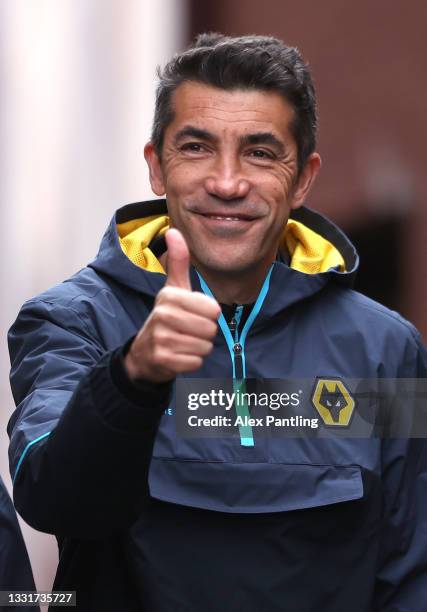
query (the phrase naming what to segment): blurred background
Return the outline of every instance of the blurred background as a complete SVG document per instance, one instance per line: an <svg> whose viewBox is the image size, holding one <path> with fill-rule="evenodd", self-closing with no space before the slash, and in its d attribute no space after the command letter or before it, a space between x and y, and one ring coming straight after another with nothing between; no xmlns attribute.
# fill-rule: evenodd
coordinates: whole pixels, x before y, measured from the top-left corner
<svg viewBox="0 0 427 612"><path fill-rule="evenodd" d="M0 0L0 207L5 230L0 243L0 285L2 290L0 361L0 472L11 491L8 468L6 424L14 408L7 380L9 364L5 336L23 301L72 274L95 256L101 238L115 209L126 203L152 197L143 158L143 145L149 136L155 89L155 69L201 31L214 30L236 35L250 33L273 34L298 47L311 67L317 88L320 122L318 149L324 162L321 174L307 204L328 215L350 235L362 257L357 289L405 315L427 338L427 155L426 151L427 129L427 52L425 38L427 5L421 0L406 3L402 0L327 1L241 0ZM21 521L38 589L50 590L57 562L55 538L34 531Z"/></svg>

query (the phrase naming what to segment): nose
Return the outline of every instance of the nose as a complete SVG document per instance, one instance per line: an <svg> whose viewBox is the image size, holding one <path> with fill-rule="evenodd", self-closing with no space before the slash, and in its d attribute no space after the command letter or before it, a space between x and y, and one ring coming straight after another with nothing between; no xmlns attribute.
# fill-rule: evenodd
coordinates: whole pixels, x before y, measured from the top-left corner
<svg viewBox="0 0 427 612"><path fill-rule="evenodd" d="M234 160L231 156L225 156L217 157L209 172L205 180L205 189L210 195L215 196L224 200L230 200L242 198L246 196L250 189L250 181L242 173L242 169L238 160Z"/></svg>

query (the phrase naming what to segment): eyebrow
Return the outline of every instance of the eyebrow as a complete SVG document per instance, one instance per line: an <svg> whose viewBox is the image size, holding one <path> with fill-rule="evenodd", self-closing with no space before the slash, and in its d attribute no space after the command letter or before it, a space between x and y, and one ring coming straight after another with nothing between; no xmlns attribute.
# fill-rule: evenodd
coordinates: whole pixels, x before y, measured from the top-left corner
<svg viewBox="0 0 427 612"><path fill-rule="evenodd" d="M207 141L212 142L217 142L218 139L211 133L205 130L191 126L186 126L178 131L174 139L175 143L177 143L181 140L189 137Z"/></svg>
<svg viewBox="0 0 427 612"><path fill-rule="evenodd" d="M257 132L257 133L247 134L240 137L239 142L240 146L253 145L259 145L263 144L273 146L280 156L285 154L285 146L272 132ZM182 139L190 137L214 143L218 143L218 138L209 131L189 125L178 131L174 138L175 144L179 143Z"/></svg>
<svg viewBox="0 0 427 612"><path fill-rule="evenodd" d="M246 135L240 138L240 144L244 146L245 145L261 145L263 144L273 146L280 156L285 154L285 146L273 133L269 132L260 132Z"/></svg>

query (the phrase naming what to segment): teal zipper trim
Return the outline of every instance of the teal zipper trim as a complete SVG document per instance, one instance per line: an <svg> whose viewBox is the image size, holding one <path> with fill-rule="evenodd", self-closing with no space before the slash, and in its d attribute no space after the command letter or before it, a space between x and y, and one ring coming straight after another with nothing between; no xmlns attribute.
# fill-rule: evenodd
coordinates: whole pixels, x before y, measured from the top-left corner
<svg viewBox="0 0 427 612"><path fill-rule="evenodd" d="M246 377L245 352L244 351L246 338L251 327L256 317L259 313L261 309L269 289L271 276L274 264L272 264L267 274L260 292L252 310L247 319L243 328L239 341L242 347L243 375L245 379Z"/></svg>
<svg viewBox="0 0 427 612"><path fill-rule="evenodd" d="M236 414L243 419L243 424L239 425L239 433L242 446L254 446L255 444L253 434L252 427L248 422L250 415L249 409L246 401L243 397L243 394L246 393L246 388L245 379L239 379L235 378L233 381L233 390L236 394L237 401L236 402Z"/></svg>
<svg viewBox="0 0 427 612"><path fill-rule="evenodd" d="M31 447L32 446L41 440L45 438L50 435L51 432L47 432L28 443L22 453L18 463L17 466L13 479L13 485L15 481L22 463L27 453Z"/></svg>
<svg viewBox="0 0 427 612"><path fill-rule="evenodd" d="M243 308L242 306L238 313L238 306L235 314L236 322L238 318L234 340L222 311L218 318L218 323L225 338L229 351L231 357L233 373L233 391L240 395L246 392L245 377L246 379L246 367L244 350L246 338L251 327L262 306L269 289L271 275L274 264L272 264L267 274L260 292L252 310L243 328L240 339L238 335L238 328ZM243 446L254 446L254 441L252 427L249 425L240 425L239 429L241 444ZM236 377L235 356L233 348L238 341L242 348L241 354L243 373L243 379ZM236 414L246 420L250 418L250 414L246 402L237 401L236 406ZM207 295L215 299L212 292L200 274L197 272L202 290Z"/></svg>

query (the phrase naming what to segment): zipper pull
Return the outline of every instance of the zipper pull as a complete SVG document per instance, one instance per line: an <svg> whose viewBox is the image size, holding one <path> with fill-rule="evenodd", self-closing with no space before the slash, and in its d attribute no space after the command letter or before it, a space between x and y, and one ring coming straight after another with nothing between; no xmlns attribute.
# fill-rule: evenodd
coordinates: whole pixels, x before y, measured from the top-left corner
<svg viewBox="0 0 427 612"><path fill-rule="evenodd" d="M242 346L237 340L233 346L234 359L235 369L235 375L237 379L241 380L244 378L243 373L243 360L242 358L243 348Z"/></svg>
<svg viewBox="0 0 427 612"><path fill-rule="evenodd" d="M234 333L234 339L237 344L239 337L239 328L242 315L243 311L243 305L237 305L235 311L232 321L234 321L235 325L233 329Z"/></svg>
<svg viewBox="0 0 427 612"><path fill-rule="evenodd" d="M236 356L241 356L242 351L242 347L240 343L235 343L233 347L233 351Z"/></svg>

